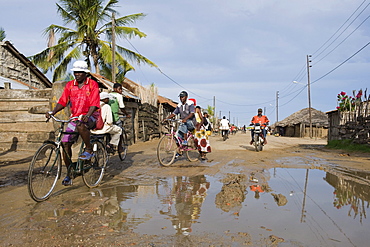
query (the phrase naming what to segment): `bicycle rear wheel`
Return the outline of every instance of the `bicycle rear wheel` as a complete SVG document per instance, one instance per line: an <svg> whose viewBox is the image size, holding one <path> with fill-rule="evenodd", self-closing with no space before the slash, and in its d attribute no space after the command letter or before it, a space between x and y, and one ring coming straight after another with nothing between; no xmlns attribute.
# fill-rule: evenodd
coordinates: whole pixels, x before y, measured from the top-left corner
<svg viewBox="0 0 370 247"><path fill-rule="evenodd" d="M159 142L157 149L157 157L160 164L164 166L170 166L173 162L175 158L177 148L177 144L176 141L172 135L164 135Z"/></svg>
<svg viewBox="0 0 370 247"><path fill-rule="evenodd" d="M121 139L122 137L121 147L118 147L118 154L121 161L123 161L126 157L127 156L128 144L127 135L125 131L123 130L122 129Z"/></svg>
<svg viewBox="0 0 370 247"><path fill-rule="evenodd" d="M52 192L56 185L57 180L60 176L62 166L61 161L61 155L58 149L56 144L52 143L45 143L39 148L33 157L29 167L28 176L28 191L30 196L34 201L39 202L47 200L50 196Z"/></svg>
<svg viewBox="0 0 370 247"><path fill-rule="evenodd" d="M194 140L194 136L190 136L187 141L188 141L187 149L186 150L186 154L187 158L190 162L194 162L198 160L199 158L199 153L196 145Z"/></svg>
<svg viewBox="0 0 370 247"><path fill-rule="evenodd" d="M79 162L83 162L82 175L83 181L87 187L91 188L95 187L99 185L103 178L107 162L107 153L103 143L97 140L93 140L92 144L94 148L94 155L90 160L86 160L84 161L80 160Z"/></svg>

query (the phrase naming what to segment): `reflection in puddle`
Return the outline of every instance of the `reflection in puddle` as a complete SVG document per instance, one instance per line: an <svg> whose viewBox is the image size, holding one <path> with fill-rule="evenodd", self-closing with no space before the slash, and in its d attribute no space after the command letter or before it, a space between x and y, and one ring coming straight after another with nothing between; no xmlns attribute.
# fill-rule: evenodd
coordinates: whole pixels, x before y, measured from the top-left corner
<svg viewBox="0 0 370 247"><path fill-rule="evenodd" d="M269 170L264 170L249 174L228 174L219 179L204 175L189 177L182 176L167 178L161 178L152 184L108 187L91 190L88 200L102 202L92 211L93 215L105 216L110 219L109 228L123 233L129 229L142 234L187 235L200 235L205 232L222 235L226 232L247 233L253 237L267 236L274 235L295 246L366 246L370 239L368 232L370 228L370 222L367 217L369 210L370 194L370 177L368 173L342 170L337 167L324 171L320 169L307 169L277 168ZM60 215L54 211L48 213L53 217Z"/></svg>

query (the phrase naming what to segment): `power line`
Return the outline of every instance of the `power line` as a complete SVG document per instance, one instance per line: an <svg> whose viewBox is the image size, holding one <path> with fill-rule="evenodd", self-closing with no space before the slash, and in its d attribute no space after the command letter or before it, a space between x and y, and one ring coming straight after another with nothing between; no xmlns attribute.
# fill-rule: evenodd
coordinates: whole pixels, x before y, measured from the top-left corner
<svg viewBox="0 0 370 247"><path fill-rule="evenodd" d="M365 20L361 22L361 24L359 25L348 35L336 46L328 53L318 61L314 64L317 64L318 63L330 54L343 43L364 23L370 18L370 14L369 17L368 15L366 19L365 17ZM368 7L370 5L369 3Z"/></svg>
<svg viewBox="0 0 370 247"><path fill-rule="evenodd" d="M346 21L340 26L328 40L315 51L312 55L315 55L316 53L317 52L329 42L339 31L352 17L361 7L367 0L364 0L350 16L351 17L348 17ZM360 14L367 8L369 4L363 9L363 10ZM359 15L351 22L351 23L358 18ZM346 29L344 31L347 29L348 29L349 25L348 25ZM318 55L316 56L319 56L323 51ZM339 36L336 38L339 38L340 34ZM342 31L341 35L343 33Z"/></svg>
<svg viewBox="0 0 370 247"><path fill-rule="evenodd" d="M370 42L367 43L367 44L362 47L362 48L352 55L337 66L322 76L310 83L312 84L322 79L337 69L352 58L360 52L370 44Z"/></svg>

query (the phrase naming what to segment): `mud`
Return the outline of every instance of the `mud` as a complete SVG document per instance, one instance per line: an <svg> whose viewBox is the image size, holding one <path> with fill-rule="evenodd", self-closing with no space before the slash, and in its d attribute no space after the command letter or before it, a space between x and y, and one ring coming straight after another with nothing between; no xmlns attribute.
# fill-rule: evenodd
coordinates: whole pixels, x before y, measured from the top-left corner
<svg viewBox="0 0 370 247"><path fill-rule="evenodd" d="M269 142L262 152L255 152L253 146L249 145L249 135L237 133L224 142L219 136L211 136L212 153L208 154L208 160L191 163L181 156L171 167L162 167L157 163L156 152L157 140L130 146L127 159L121 163L117 157L112 157L102 185L94 189L87 189L78 177L72 187L63 187L59 182L55 192L47 202L36 203L30 199L27 190L27 168L33 153L27 152L0 152L0 190L1 198L0 209L1 221L0 246L320 246L359 246L370 239L360 230L356 239L340 227L339 236L329 233L323 239L318 238L312 242L295 229L304 223L295 223L294 209L288 206L294 205L295 196L302 202L304 187L304 174L309 171L314 175L317 170L318 177L326 175L328 182L333 176L340 177L344 174L356 183L357 189L360 185L369 186L369 155L330 150L325 148L326 140L277 137L268 137ZM288 178L274 181L285 172L294 173L295 178L302 177L298 182L302 185L295 191L289 188L288 193L281 189L277 190L277 184L282 185ZM370 224L366 216L366 207L351 211L356 221L360 221L364 228ZM291 219L285 222L284 218L276 220L276 214L290 215ZM334 203L344 207L346 203L339 196ZM280 228L292 229L290 233ZM307 202L307 211L312 212ZM366 203L367 198L360 201Z"/></svg>

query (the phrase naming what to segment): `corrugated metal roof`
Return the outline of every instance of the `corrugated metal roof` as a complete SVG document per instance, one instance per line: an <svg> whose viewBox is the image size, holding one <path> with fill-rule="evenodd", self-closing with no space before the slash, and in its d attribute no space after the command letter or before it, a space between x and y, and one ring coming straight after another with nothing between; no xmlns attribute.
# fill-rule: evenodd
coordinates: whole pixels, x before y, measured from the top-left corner
<svg viewBox="0 0 370 247"><path fill-rule="evenodd" d="M98 74L92 73L90 73L96 80L102 84L108 89L114 90L113 89L114 82L113 84L113 82ZM140 98L130 91L124 87L122 87L123 91L122 90L122 95L127 98L129 98L137 100L141 100Z"/></svg>

